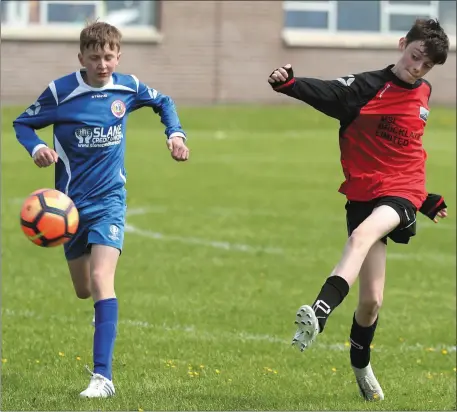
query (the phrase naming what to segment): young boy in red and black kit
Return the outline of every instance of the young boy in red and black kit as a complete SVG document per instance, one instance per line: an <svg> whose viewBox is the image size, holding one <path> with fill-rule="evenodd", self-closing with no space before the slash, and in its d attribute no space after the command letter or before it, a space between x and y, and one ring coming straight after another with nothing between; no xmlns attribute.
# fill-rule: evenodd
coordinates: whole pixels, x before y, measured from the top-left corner
<svg viewBox="0 0 457 412"><path fill-rule="evenodd" d="M416 214L418 209L434 221L447 216L446 204L441 196L426 193L425 163L427 155L421 142L429 111L428 104L432 87L423 77L436 65L445 64L450 43L447 36L437 20L419 19L399 42L402 55L397 63L380 70L351 75L331 81L308 78L295 78L290 64L273 71L268 80L274 90L305 102L321 112L340 121L339 138L342 164L345 180L339 190L347 197L346 210L348 238L342 257L326 281L312 306L304 305L297 311L295 323L299 326L292 343L303 352L323 329L330 314L345 298L354 282L359 278L359 303L354 315L350 336L350 358L361 395L367 400L383 400L384 395L370 365L370 347L378 321L378 312L382 303L385 280L387 238L405 245L416 232Z"/></svg>

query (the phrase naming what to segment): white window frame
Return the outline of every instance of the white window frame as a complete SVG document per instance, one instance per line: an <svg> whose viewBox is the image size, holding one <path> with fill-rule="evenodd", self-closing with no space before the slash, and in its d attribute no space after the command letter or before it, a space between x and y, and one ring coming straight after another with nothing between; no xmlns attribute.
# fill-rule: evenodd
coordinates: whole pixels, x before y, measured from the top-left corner
<svg viewBox="0 0 457 412"><path fill-rule="evenodd" d="M95 6L95 15L98 16L104 15L104 6L103 2L95 0L78 0L58 1L40 0L40 25L49 25L60 24L58 23L48 22L48 7L50 4L57 5L91 5ZM73 24L71 23L62 23L65 24Z"/></svg>
<svg viewBox="0 0 457 412"><path fill-rule="evenodd" d="M48 23L47 8L50 3L79 4L95 4L97 16L104 16L106 12L103 1L89 0L54 1L40 0L40 24L28 23L28 17L30 9L30 5L28 1L19 1L15 3L9 3L6 12L15 17L15 24L9 24L8 22L2 23L1 36L2 40L52 41L72 41L79 42L79 34L83 27L77 24L71 23ZM161 42L163 37L154 26L130 26L121 28L124 43L132 42L139 43L157 43ZM19 5L18 13L15 12L15 8ZM103 21L103 17L99 20Z"/></svg>
<svg viewBox="0 0 457 412"><path fill-rule="evenodd" d="M324 11L328 12L328 19L329 23L327 29L289 28L283 26L282 34L282 38L286 45L293 47L309 46L328 47L369 48L385 48L389 49L398 47L398 39L406 33L402 32L390 31L390 15L430 15L431 17L438 16L439 8L439 1L431 1L430 4L394 4L384 0L380 2L380 32L346 31L337 31L337 1L330 0L326 2L304 1L283 1L283 11ZM449 35L450 47L452 51L456 50L456 35Z"/></svg>

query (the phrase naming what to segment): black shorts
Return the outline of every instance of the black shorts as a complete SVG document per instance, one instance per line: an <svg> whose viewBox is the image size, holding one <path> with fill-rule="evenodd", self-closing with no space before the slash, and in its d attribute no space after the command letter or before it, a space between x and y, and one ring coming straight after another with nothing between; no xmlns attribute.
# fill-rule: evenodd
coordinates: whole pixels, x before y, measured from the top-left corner
<svg viewBox="0 0 457 412"><path fill-rule="evenodd" d="M416 217L417 209L411 202L406 199L399 197L388 196L366 201L347 201L346 206L346 215L348 236L369 216L375 208L383 205L387 205L393 208L398 214L400 218L400 223L395 229L380 240L387 245L387 237L396 243L400 243L405 244L409 243L410 238L416 234Z"/></svg>

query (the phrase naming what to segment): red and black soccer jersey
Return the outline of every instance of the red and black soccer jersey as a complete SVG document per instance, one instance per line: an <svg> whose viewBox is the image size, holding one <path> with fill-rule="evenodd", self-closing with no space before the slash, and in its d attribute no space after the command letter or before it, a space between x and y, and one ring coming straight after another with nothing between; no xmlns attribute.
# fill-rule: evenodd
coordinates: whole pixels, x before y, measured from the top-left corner
<svg viewBox="0 0 457 412"><path fill-rule="evenodd" d="M393 64L384 69L352 75L330 81L308 78L294 78L274 90L305 102L323 113L340 121L339 135L341 155L341 162L345 178L339 190L348 200L359 201L367 201L384 196L397 196L408 199L419 209L426 198L425 179L425 162L427 156L422 144L422 138L429 111L428 103L431 92L431 85L426 81L421 79L412 84L404 82L395 76L391 70Z"/></svg>

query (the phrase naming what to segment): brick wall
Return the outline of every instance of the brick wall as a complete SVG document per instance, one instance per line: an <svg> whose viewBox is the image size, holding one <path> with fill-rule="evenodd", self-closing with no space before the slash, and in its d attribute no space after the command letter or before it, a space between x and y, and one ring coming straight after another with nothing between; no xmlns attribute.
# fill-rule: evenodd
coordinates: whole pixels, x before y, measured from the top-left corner
<svg viewBox="0 0 457 412"><path fill-rule="evenodd" d="M283 17L281 1L163 1L161 5L161 30L163 41L157 44L124 44L119 71L136 74L142 81L172 96L178 104L247 103L277 103L291 100L271 92L266 80L272 69L287 62L293 63L296 74L324 78L334 78L354 72L379 69L396 60L399 54L394 50L364 50L301 48L287 48L281 40ZM38 96L51 80L77 69L79 65L77 58L78 43L76 38L74 42L41 42L1 41L1 83L3 104L16 103L27 104ZM456 54L452 51L445 66L435 68L428 77L433 86L432 103L456 104Z"/></svg>

